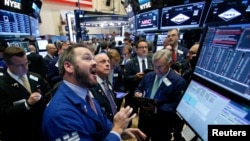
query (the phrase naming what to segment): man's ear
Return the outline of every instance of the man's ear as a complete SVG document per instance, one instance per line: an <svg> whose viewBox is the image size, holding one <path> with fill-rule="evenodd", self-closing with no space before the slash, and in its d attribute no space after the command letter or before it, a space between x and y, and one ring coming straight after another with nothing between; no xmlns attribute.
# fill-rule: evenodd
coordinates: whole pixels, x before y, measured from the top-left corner
<svg viewBox="0 0 250 141"><path fill-rule="evenodd" d="M66 61L65 63L64 61L64 67L65 71L70 72L68 73L73 73L74 72L74 68L72 64L71 63Z"/></svg>

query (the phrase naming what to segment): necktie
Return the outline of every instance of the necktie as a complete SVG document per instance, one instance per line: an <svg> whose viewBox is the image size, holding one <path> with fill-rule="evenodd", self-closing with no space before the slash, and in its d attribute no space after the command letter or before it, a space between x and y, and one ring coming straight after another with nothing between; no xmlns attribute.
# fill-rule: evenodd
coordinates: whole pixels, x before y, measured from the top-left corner
<svg viewBox="0 0 250 141"><path fill-rule="evenodd" d="M94 104L94 102L89 93L88 93L86 97L86 100L89 104L93 111L97 114L97 112L96 108Z"/></svg>
<svg viewBox="0 0 250 141"><path fill-rule="evenodd" d="M124 66L126 63L126 59L124 59L124 64L123 62Z"/></svg>
<svg viewBox="0 0 250 141"><path fill-rule="evenodd" d="M177 60L177 55L175 49L172 49L172 56L173 62L176 62Z"/></svg>
<svg viewBox="0 0 250 141"><path fill-rule="evenodd" d="M25 76L21 76L20 79L22 81L23 85L26 89L28 91L31 93L31 90L30 85L28 80Z"/></svg>
<svg viewBox="0 0 250 141"><path fill-rule="evenodd" d="M156 79L153 86L150 97L152 99L154 99L154 97L159 86L160 79L161 78L156 76Z"/></svg>
<svg viewBox="0 0 250 141"><path fill-rule="evenodd" d="M142 71L145 71L146 70L146 66L144 58L142 61Z"/></svg>
<svg viewBox="0 0 250 141"><path fill-rule="evenodd" d="M112 111L112 112L114 115L117 111L116 105L114 100L112 96L111 95L110 91L108 87L108 85L106 81L103 81L104 88L105 90L105 94L110 104Z"/></svg>

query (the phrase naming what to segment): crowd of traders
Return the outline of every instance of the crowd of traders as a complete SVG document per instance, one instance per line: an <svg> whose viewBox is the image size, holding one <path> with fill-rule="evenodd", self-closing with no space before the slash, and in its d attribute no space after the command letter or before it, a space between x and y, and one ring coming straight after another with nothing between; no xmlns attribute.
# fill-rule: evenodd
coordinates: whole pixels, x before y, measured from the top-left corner
<svg viewBox="0 0 250 141"><path fill-rule="evenodd" d="M1 50L0 55L1 61L0 84L0 122L1 140L6 141L23 140L27 141L72 140L103 140L108 139L117 140L135 138L148 141L171 140L180 141L184 140L181 134L184 123L176 114L176 108L187 86L192 75L192 71L196 54L198 50L199 44L195 44L189 49L178 43L179 37L179 32L176 28L168 31L168 35L164 41L164 49L153 52L153 45L142 38L133 43L132 39L125 37L123 45L116 47L109 41L99 41L93 37L92 42L81 42L74 44L70 44L66 42L60 42L46 45L47 54L44 58L38 53L36 47L30 43L29 48L29 54L19 47L8 47ZM138 114L138 128L132 128L132 119ZM121 93L125 95L117 97Z"/></svg>

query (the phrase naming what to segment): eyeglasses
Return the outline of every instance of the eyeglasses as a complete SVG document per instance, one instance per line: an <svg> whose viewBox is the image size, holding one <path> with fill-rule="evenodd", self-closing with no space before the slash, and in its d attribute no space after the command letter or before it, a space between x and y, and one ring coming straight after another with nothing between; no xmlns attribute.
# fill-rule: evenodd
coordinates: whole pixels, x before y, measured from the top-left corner
<svg viewBox="0 0 250 141"><path fill-rule="evenodd" d="M149 47L147 46L138 46L138 49L147 49Z"/></svg>
<svg viewBox="0 0 250 141"><path fill-rule="evenodd" d="M22 64L16 64L12 63L10 64L16 67L26 67L27 66L32 62L28 61L26 63Z"/></svg>

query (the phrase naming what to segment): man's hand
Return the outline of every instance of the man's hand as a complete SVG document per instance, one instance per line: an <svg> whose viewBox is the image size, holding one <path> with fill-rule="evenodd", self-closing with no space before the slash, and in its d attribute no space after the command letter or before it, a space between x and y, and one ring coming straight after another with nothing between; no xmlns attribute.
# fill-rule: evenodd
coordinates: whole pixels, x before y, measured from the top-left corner
<svg viewBox="0 0 250 141"><path fill-rule="evenodd" d="M121 108L120 111L115 114L113 122L113 126L112 130L120 134L122 134L127 127L130 122L136 115L137 114L133 114L131 117L131 114L133 110L134 109L128 106L125 108Z"/></svg>
<svg viewBox="0 0 250 141"><path fill-rule="evenodd" d="M30 96L27 101L27 104L32 106L33 105L38 102L41 98L41 94L37 92L33 92L35 93L30 94Z"/></svg>
<svg viewBox="0 0 250 141"><path fill-rule="evenodd" d="M147 136L139 129L137 128L127 128L127 130L126 128L122 134L121 133L121 138L125 140L135 138L138 140L136 141L141 141L141 139L145 140Z"/></svg>

